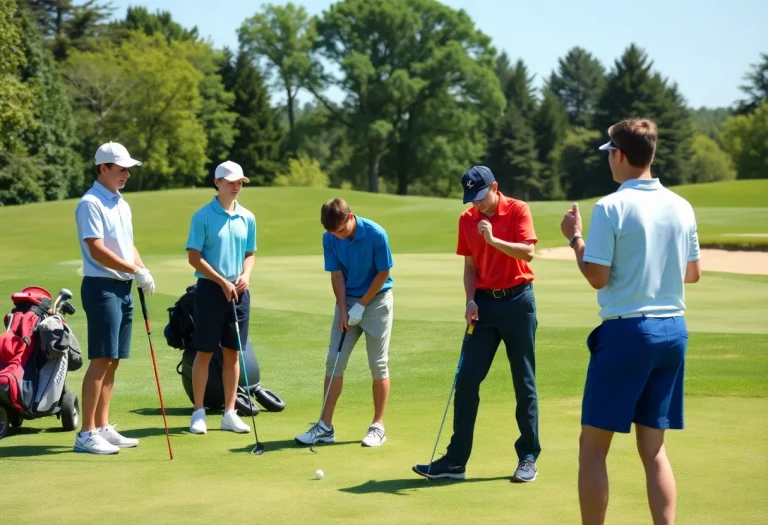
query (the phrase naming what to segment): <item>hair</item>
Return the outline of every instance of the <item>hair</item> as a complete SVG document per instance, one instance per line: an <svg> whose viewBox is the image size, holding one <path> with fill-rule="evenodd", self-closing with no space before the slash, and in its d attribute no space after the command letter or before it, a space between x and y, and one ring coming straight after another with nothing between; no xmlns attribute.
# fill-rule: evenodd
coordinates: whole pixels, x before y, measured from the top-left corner
<svg viewBox="0 0 768 525"><path fill-rule="evenodd" d="M97 176L101 174L101 170L100 169L102 165L106 166L109 170L110 169L113 167L114 163L101 163L103 164L96 165L96 172Z"/></svg>
<svg viewBox="0 0 768 525"><path fill-rule="evenodd" d="M658 135L657 125L652 120L644 118L631 118L620 121L609 128L608 133L615 145L625 154L630 165L634 167L641 168L649 166L654 160Z"/></svg>
<svg viewBox="0 0 768 525"><path fill-rule="evenodd" d="M334 198L324 203L321 208L321 223L326 230L332 232L336 230L349 219L351 212L350 207L344 199L340 198Z"/></svg>

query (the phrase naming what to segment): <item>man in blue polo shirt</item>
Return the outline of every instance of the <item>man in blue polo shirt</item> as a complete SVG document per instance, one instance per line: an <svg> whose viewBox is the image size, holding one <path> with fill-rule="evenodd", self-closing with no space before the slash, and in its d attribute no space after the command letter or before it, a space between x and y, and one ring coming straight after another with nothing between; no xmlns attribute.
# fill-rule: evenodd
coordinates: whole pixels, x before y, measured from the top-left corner
<svg viewBox="0 0 768 525"><path fill-rule="evenodd" d="M676 484L664 443L665 429L683 429L684 374L688 335L685 319L684 284L697 282L701 275L699 245L694 211L686 200L664 187L651 173L658 135L656 124L648 119L633 118L621 121L608 129L610 141L599 148L608 152L608 160L614 181L620 184L617 191L599 200L594 206L586 244L582 237L582 223L577 203L566 213L561 223L561 230L575 251L579 269L597 293L602 322L587 338L590 359L583 396L578 481L582 521L586 524L604 524L609 494L606 460L614 432L627 433L635 423L637 448L645 470L647 493L654 524L670 524L675 522Z"/></svg>
<svg viewBox="0 0 768 525"><path fill-rule="evenodd" d="M138 446L139 440L120 435L109 421L109 411L113 390L115 373L120 361L130 357L133 313L132 284L134 280L148 297L154 292L154 280L144 265L134 242L131 209L120 193L130 176L129 168L143 165L140 161L131 158L126 148L120 144L111 142L102 145L95 154L98 178L78 203L75 214L77 230L83 262L83 277L81 287L82 304L87 318L88 356L90 363L82 382L82 428L75 438L74 451L98 454L116 454L120 449Z"/></svg>
<svg viewBox="0 0 768 525"><path fill-rule="evenodd" d="M298 443L308 445L317 442L335 442L335 430L332 424L334 409L342 390L343 376L350 354L361 335L365 333L369 367L373 378L374 418L361 444L367 447L379 446L386 441L383 418L390 388L388 364L388 351L393 318L393 280L390 274L393 263L386 230L373 221L353 214L344 199L336 198L325 203L321 208L321 222L325 230L322 239L324 251L325 270L331 273L331 282L336 301L335 312L326 364L326 374L323 392L327 392L330 381L331 386L321 419L306 432L295 437ZM340 353L336 356L343 331L347 332ZM330 376L337 358L336 370L332 382Z"/></svg>
<svg viewBox="0 0 768 525"><path fill-rule="evenodd" d="M243 183L250 180L244 176L241 165L227 160L215 169L215 184L219 192L210 202L198 210L193 216L186 246L189 264L195 269L195 275L198 279L195 296L195 325L194 344L197 351L192 373L194 408L189 431L196 434L205 434L207 430L204 400L211 357L221 349L222 358L222 379L224 390L224 414L219 428L240 433L250 432L250 427L239 418L235 410L235 401L240 372L236 323L238 324L243 348L247 339L250 314L250 298L249 285L256 248L256 227L254 215L237 202ZM232 307L233 300L236 306L236 319Z"/></svg>

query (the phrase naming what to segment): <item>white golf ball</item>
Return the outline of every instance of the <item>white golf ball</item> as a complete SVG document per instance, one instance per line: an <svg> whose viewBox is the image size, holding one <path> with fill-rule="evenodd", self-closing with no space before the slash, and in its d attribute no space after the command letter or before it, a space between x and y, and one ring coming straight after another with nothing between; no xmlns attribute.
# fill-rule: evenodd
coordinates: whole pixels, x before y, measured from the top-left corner
<svg viewBox="0 0 768 525"><path fill-rule="evenodd" d="M319 469L315 471L315 479L321 479L324 477L324 473L323 470Z"/></svg>

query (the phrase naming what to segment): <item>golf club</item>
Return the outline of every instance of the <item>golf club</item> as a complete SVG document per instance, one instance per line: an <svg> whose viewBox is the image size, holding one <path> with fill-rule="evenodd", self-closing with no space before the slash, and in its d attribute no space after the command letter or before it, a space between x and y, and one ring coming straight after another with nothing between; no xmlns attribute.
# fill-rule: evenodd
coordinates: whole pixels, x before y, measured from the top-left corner
<svg viewBox="0 0 768 525"><path fill-rule="evenodd" d="M345 327L342 331L341 338L338 347L334 364L325 395L323 404L321 408L320 414L318 418L314 432L316 436L319 425L322 418L334 376L336 367L347 331ZM316 441L316 437L314 437L310 446L310 449L312 452L316 452L314 448Z"/></svg>
<svg viewBox="0 0 768 525"><path fill-rule="evenodd" d="M151 337L151 331L147 308L143 291L139 286L138 290L141 306L148 338L156 381L165 428L170 458L172 460L173 456L166 415L164 407L164 403L157 368L155 355Z"/></svg>
<svg viewBox="0 0 768 525"><path fill-rule="evenodd" d="M437 437L429 463L426 480L428 480L431 471L431 467L443 427L453 392L455 388L458 376L464 357L464 345L462 345L462 349L452 385L442 420L440 426ZM469 325L467 329L466 336L472 335L476 321L473 320Z"/></svg>
<svg viewBox="0 0 768 525"><path fill-rule="evenodd" d="M72 299L73 295L70 290L66 288L62 288L59 293L58 297L56 299L53 304L52 313L55 314L58 312L57 308L59 303L62 301L67 301Z"/></svg>
<svg viewBox="0 0 768 525"><path fill-rule="evenodd" d="M240 354L242 370L245 377L246 385L250 385L247 375L247 367L243 353L239 325L237 318L237 313L235 301L232 299L232 309L234 316L237 338L239 354ZM252 410L250 410L256 443L255 447L251 450L251 454L262 455L265 449L265 445L259 442L255 422L255 418ZM250 403L253 403L249 394L248 398Z"/></svg>
<svg viewBox="0 0 768 525"><path fill-rule="evenodd" d="M59 306L59 311L65 315L73 315L77 312L76 311L75 307L68 301L62 301Z"/></svg>

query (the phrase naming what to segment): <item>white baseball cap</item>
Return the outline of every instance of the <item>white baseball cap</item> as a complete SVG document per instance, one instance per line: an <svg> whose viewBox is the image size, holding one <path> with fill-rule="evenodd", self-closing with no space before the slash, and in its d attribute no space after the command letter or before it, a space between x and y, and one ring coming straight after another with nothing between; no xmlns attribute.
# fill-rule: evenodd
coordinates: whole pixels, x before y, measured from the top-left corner
<svg viewBox="0 0 768 525"><path fill-rule="evenodd" d="M113 163L124 168L129 168L135 166L141 166L143 162L131 158L126 148L121 144L114 142L108 142L100 146L95 155L95 164L98 165L106 163Z"/></svg>
<svg viewBox="0 0 768 525"><path fill-rule="evenodd" d="M244 182L251 182L248 178L244 176L243 171L240 165L231 161L225 161L217 166L215 173L215 179L224 179L230 182L234 182L240 180L244 180Z"/></svg>

